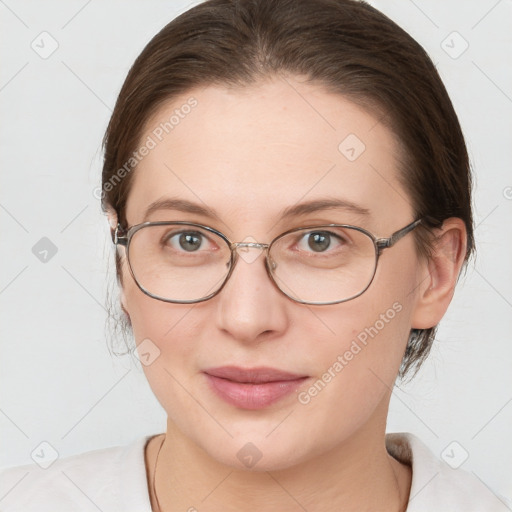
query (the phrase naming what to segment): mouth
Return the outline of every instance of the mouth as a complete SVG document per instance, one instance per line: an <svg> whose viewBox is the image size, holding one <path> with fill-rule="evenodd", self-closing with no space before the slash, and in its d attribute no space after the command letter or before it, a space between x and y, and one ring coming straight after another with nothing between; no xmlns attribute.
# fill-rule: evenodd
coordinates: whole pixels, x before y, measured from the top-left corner
<svg viewBox="0 0 512 512"><path fill-rule="evenodd" d="M310 376L297 374L268 367L246 368L231 366L206 369L204 373L211 388L218 396L231 405L244 409L254 410L266 407L278 401L299 388Z"/></svg>

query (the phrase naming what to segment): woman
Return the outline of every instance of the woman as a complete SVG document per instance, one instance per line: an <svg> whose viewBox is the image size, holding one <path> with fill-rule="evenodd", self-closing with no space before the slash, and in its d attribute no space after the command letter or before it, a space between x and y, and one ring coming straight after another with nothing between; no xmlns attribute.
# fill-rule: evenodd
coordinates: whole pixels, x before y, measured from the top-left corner
<svg viewBox="0 0 512 512"><path fill-rule="evenodd" d="M59 461L49 471L37 473L5 510L240 510L461 511L505 510L503 505L476 477L440 463L413 434L384 434L389 402L396 376L413 376L429 352L435 329L450 303L459 273L474 248L468 158L458 119L433 64L419 45L393 22L367 4L350 0L209 0L180 15L155 36L134 63L120 93L104 139L103 205L112 229L122 306L131 327L148 382L168 416L166 432L126 447L95 451ZM26 467L4 473L11 480Z"/></svg>

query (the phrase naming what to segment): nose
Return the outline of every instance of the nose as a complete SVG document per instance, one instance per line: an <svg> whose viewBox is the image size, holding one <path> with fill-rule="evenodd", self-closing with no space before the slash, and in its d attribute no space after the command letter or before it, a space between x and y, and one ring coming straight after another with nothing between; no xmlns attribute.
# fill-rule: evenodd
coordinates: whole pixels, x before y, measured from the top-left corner
<svg viewBox="0 0 512 512"><path fill-rule="evenodd" d="M218 328L237 340L244 343L257 342L274 338L284 333L288 325L288 317L286 311L289 306L289 301L275 286L268 275L265 266L265 254L266 244L245 243L237 245L238 256L236 264L228 281L218 295L213 299L216 303L216 324Z"/></svg>

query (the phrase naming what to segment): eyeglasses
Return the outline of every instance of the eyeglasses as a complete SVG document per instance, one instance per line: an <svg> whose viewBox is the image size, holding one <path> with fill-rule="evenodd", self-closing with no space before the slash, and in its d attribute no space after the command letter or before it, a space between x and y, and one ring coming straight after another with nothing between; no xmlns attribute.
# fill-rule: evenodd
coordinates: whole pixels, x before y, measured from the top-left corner
<svg viewBox="0 0 512 512"><path fill-rule="evenodd" d="M391 247L420 224L423 219L418 219L392 234L389 238L379 238L362 228L343 224L331 224L302 227L289 230L279 235L269 244L250 242L234 242L217 230L201 224L178 221L147 222L135 225L124 231L120 224L111 232L114 244L124 246L131 275L142 292L155 299L172 303L195 303L208 300L220 292L233 272L239 256L250 264L255 259L248 249L257 249L266 251L265 265L267 273L271 280L282 293L294 301L305 304L324 305L339 303L354 299L366 291L374 279L379 258L383 250Z"/></svg>

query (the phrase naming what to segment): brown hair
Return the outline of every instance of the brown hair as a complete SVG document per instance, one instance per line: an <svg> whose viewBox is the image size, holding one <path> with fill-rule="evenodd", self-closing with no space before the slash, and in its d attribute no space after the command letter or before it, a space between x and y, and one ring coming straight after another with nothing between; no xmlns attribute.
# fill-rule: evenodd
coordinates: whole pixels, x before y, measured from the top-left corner
<svg viewBox="0 0 512 512"><path fill-rule="evenodd" d="M468 231L466 261L474 246L471 201L471 178L467 150L458 120L446 90L432 62L422 47L394 22L365 2L352 0L208 0L183 13L168 24L149 42L132 66L122 87L104 137L104 164L102 174L102 209L117 211L119 223L126 228L125 208L136 164L131 157L137 148L147 121L163 103L198 86L221 85L228 87L244 87L269 77L289 74L306 77L311 83L320 84L328 91L343 95L362 106L379 113L380 118L398 137L403 149L400 177L411 198L416 217L426 218L425 226L415 232L419 252L428 256L431 242L430 230L450 217L462 218ZM401 378L410 370L414 374L428 354L435 334L435 327L427 330L412 330L400 371ZM116 274L120 278L120 256L116 253Z"/></svg>

